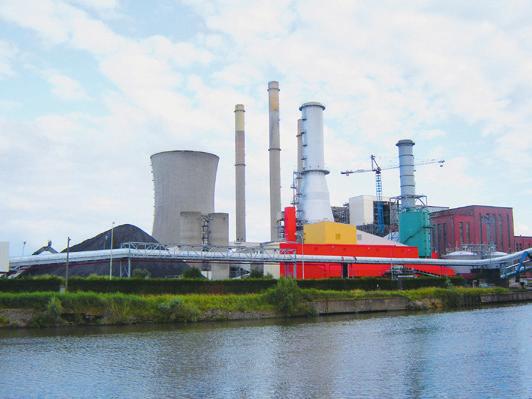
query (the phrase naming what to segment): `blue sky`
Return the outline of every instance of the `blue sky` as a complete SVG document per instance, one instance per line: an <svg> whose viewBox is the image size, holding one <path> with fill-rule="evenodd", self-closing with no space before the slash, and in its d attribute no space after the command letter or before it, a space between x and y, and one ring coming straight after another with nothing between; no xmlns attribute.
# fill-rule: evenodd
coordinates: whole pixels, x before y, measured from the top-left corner
<svg viewBox="0 0 532 399"><path fill-rule="evenodd" d="M248 239L268 240L268 148L267 81L280 81L283 204L290 203L291 172L295 167L295 135L299 104L309 101L324 102L326 161L331 172L328 182L333 204L342 204L351 196L375 192L373 175L340 176L340 170L369 167L369 155L375 153L384 165L395 161L397 139L414 138L416 159L444 158L446 167L424 166L417 170L418 192L427 195L430 204L452 206L479 204L514 207L515 233L532 235L531 177L532 117L532 4L527 1L390 1L370 2L274 0L269 2L168 0L151 2L110 0L0 1L0 240L10 240L12 255L20 254L23 240L28 242L26 253L51 239L62 250L69 234L75 243L109 228L112 223L133 223L151 233L153 197L149 157L154 152L173 149L191 149L214 152L221 157L218 173L216 211L231 213L231 238L234 233L234 143L233 104L246 104L247 154ZM399 193L398 171L383 174L384 194L392 196Z"/></svg>

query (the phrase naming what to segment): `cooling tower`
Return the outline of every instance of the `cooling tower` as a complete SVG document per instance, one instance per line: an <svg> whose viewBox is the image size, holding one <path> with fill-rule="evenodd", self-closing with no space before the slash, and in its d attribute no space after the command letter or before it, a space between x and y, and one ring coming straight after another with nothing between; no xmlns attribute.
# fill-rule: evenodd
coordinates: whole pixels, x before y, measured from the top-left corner
<svg viewBox="0 0 532 399"><path fill-rule="evenodd" d="M181 242L181 212L198 212L202 214L214 213L214 200L216 175L219 157L213 154L203 152L180 150L182 151L169 151L157 153L151 156L153 178L154 184L154 197L155 207L154 212L153 237L163 244L177 244Z"/></svg>

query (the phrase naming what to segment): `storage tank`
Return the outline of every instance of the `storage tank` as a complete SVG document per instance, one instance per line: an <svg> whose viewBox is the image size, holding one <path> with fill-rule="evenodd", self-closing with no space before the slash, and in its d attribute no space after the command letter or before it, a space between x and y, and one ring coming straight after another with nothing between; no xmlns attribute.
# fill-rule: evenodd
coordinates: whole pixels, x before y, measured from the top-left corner
<svg viewBox="0 0 532 399"><path fill-rule="evenodd" d="M154 211L153 236L162 244L179 244L181 240L181 212L198 212L202 214L214 213L214 202L216 175L219 157L213 154L204 152L183 150L159 152L151 156L152 169L154 185L154 199L155 207Z"/></svg>
<svg viewBox="0 0 532 399"><path fill-rule="evenodd" d="M482 259L480 255L473 252L468 251L464 250L459 250L461 251L456 251L443 255L441 259L454 260L477 260ZM449 266L458 274L467 274L471 273L473 266L465 266Z"/></svg>

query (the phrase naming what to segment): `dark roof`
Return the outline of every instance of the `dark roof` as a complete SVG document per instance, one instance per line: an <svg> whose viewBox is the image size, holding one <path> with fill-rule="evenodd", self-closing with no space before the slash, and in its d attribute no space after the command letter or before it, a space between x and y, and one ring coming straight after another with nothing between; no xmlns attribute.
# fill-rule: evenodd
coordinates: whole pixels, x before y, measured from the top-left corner
<svg viewBox="0 0 532 399"><path fill-rule="evenodd" d="M157 240L136 226L129 224L125 224L114 227L113 232L113 249L120 248L123 243L130 242L137 242L158 243ZM91 251L97 250L110 249L111 237L111 229L110 229L99 234L80 243L70 247L70 252ZM65 248L62 252L66 252Z"/></svg>
<svg viewBox="0 0 532 399"><path fill-rule="evenodd" d="M33 255L38 255L44 252L48 252L54 254L58 253L52 246L52 242L50 241L49 240L47 246L44 246L39 249L32 254Z"/></svg>
<svg viewBox="0 0 532 399"><path fill-rule="evenodd" d="M500 209L513 210L513 208L511 207L494 206L490 205L466 205L468 206L464 206L453 208L432 212L431 211L431 215L438 216L440 216L438 214L444 215L449 214L449 215L462 211L470 210L470 211L475 209L482 208Z"/></svg>

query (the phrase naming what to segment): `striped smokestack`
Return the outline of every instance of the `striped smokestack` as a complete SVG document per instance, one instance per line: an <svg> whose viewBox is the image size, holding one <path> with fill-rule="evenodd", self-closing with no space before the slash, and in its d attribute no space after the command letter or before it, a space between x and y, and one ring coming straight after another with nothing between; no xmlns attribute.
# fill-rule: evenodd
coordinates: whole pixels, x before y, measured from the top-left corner
<svg viewBox="0 0 532 399"><path fill-rule="evenodd" d="M296 188L296 200L299 201L301 194L301 185L303 166L303 144L302 140L303 130L303 123L302 119L298 119L297 124L297 132L296 136L297 140L297 165Z"/></svg>
<svg viewBox="0 0 532 399"><path fill-rule="evenodd" d="M243 104L237 104L234 111L235 115L235 202L236 242L246 242L246 214L245 191L245 109Z"/></svg>
<svg viewBox="0 0 532 399"><path fill-rule="evenodd" d="M270 207L271 229L271 241L279 241L279 234L277 221L280 215L281 209L281 195L280 172L280 154L281 150L280 145L279 118L279 83L276 81L271 81L268 83L269 103L269 155L270 177Z"/></svg>
<svg viewBox="0 0 532 399"><path fill-rule="evenodd" d="M408 139L398 140L397 145L399 154L400 176L401 202L401 207L403 210L410 209L415 207L416 196L415 179L414 172L415 166L414 162L413 147L415 144L412 140Z"/></svg>

